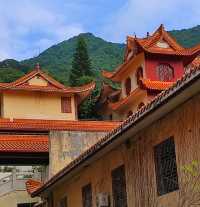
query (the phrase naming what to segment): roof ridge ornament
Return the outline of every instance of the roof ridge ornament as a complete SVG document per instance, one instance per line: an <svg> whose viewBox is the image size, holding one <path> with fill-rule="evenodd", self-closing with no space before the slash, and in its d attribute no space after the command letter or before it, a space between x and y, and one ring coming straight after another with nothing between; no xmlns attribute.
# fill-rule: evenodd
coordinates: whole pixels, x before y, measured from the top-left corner
<svg viewBox="0 0 200 207"><path fill-rule="evenodd" d="M41 70L40 65L39 63L36 63L35 68L36 71L40 71Z"/></svg>

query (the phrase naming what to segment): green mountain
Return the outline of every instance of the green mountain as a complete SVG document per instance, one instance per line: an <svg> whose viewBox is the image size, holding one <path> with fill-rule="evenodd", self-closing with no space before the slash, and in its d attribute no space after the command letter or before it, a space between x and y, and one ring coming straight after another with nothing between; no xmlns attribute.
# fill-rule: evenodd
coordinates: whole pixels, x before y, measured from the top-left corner
<svg viewBox="0 0 200 207"><path fill-rule="evenodd" d="M56 78L63 82L67 84L67 81L69 76L69 72L71 69L72 57L75 49L78 36L74 36L76 37L71 38L51 47L43 52L37 57L25 60L20 63L27 65L32 69L38 61L43 69L44 68L52 75ZM90 33L84 33L79 35L85 39L88 47L88 52L90 57L93 69L97 74L101 68L111 69L110 70L114 68L122 62L123 58L124 48L124 44L114 43L108 42L100 38L96 37Z"/></svg>
<svg viewBox="0 0 200 207"><path fill-rule="evenodd" d="M43 52L39 56L19 62L11 59L0 62L0 82L9 82L16 79L29 70L33 68L35 64L39 62L42 67L54 77L58 80L65 84L68 84L69 72L71 70L71 66L72 58L77 40L77 36L76 36L58 44L54 45ZM93 68L96 74L99 74L100 69L105 68L109 70L113 70L116 66L122 63L125 44L107 42L107 41L97 37L90 33L84 33L80 36L83 36L88 46L88 50L91 60ZM200 25L189 29L177 30L169 31L176 38L179 43L185 47L191 47L199 43L200 43Z"/></svg>

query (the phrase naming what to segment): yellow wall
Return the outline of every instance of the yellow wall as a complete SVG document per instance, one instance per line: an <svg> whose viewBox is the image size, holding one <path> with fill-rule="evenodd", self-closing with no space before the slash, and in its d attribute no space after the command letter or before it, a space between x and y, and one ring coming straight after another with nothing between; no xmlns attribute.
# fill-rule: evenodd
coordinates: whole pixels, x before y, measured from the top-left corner
<svg viewBox="0 0 200 207"><path fill-rule="evenodd" d="M131 207L144 207L144 201L146 206L155 206L154 197L158 207L164 206L169 207L178 207L181 197L178 191L166 194L162 196L157 196L157 192L155 172L154 153L154 146L172 136L174 137L176 152L177 166L179 177L180 192L186 191L182 182L185 180L185 175L182 170L182 166L189 164L194 160L198 160L200 164L199 140L200 134L200 119L199 121L200 113L199 103L200 101L200 95L198 95L161 119L152 124L130 139L130 145L124 144L119 146L85 168L79 173L69 180L61 183L53 190L54 196L54 207L56 207L60 199L67 194L69 206L78 207L82 207L82 201L81 188L88 183L92 183L93 197L93 205L95 206L95 199L97 194L101 192L109 193L112 202L112 193L111 170L119 166L124 163L125 165L127 186L128 206ZM188 191L184 199L191 198L191 192ZM146 200L151 200L149 205Z"/></svg>
<svg viewBox="0 0 200 207"><path fill-rule="evenodd" d="M26 191L13 191L15 192L8 193L0 197L0 207L17 207L17 204L28 203L35 203L39 201L39 198L32 198L28 195Z"/></svg>
<svg viewBox="0 0 200 207"><path fill-rule="evenodd" d="M145 68L144 53L140 53L140 54L135 57L134 56L134 61L132 61L132 63L128 66L126 70L127 70L127 72L123 74L123 78L121 83L122 93L122 98L126 97L127 96L125 90L125 82L128 77L132 78L131 79L131 91L136 90L134 89L138 88L136 76L137 69L140 67L144 68L143 69L144 76L145 78Z"/></svg>
<svg viewBox="0 0 200 207"><path fill-rule="evenodd" d="M10 92L8 93L4 93L2 97L2 117L5 118L18 118L39 119L50 119L57 120L55 119L64 120L74 120L76 119L76 115L75 100L73 96L72 99L72 113L61 113L61 96L59 95L50 94L38 92Z"/></svg>

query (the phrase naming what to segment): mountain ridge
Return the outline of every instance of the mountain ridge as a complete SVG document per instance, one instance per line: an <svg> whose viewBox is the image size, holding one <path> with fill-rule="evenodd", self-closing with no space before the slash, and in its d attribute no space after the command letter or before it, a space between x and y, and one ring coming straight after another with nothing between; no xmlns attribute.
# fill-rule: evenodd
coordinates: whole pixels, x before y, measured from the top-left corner
<svg viewBox="0 0 200 207"><path fill-rule="evenodd" d="M125 45L126 44L109 42L101 38L96 36L89 32L86 33L82 33L76 36L70 38L52 46L45 50L36 57L31 58L19 61L12 59L7 59L1 62L0 63L0 82L9 82L14 80L33 68L35 64L39 62L42 68L43 69L59 81L67 85L68 83L69 73L71 69L71 64L78 36L82 36L85 40L88 46L88 51L94 71L97 76L102 68L112 71L115 68L122 63ZM200 25L188 29L176 30L169 31L172 35L182 46L186 47L191 47L195 45L200 43Z"/></svg>

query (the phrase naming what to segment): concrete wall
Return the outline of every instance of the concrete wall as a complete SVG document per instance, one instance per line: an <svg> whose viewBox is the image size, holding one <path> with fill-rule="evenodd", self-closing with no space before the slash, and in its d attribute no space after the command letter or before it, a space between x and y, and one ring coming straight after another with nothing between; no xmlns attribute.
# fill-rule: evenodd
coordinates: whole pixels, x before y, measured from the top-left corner
<svg viewBox="0 0 200 207"><path fill-rule="evenodd" d="M62 113L61 110L61 95L52 94L37 92L8 92L3 94L2 99L2 117L5 118L20 118L37 119L70 120L75 120L76 118L76 107L74 98L73 96L71 100L72 109L72 113Z"/></svg>
<svg viewBox="0 0 200 207"><path fill-rule="evenodd" d="M84 151L94 144L101 138L105 135L105 132L86 132L58 131L51 131L49 136L50 144L50 148L49 157L50 161L49 166L49 175L50 177L56 173L81 154Z"/></svg>
<svg viewBox="0 0 200 207"><path fill-rule="evenodd" d="M75 207L82 207L82 201L81 188L88 183L92 183L93 202L93 206L96 206L96 195L101 192L107 192L111 197L111 206L113 206L112 197L112 192L111 171L122 164L125 164L128 202L128 207L137 207L152 206L163 207L161 206L179 207L179 203L181 199L181 194L186 190L184 182L186 178L184 173L181 168L196 159L200 164L199 140L200 134L200 109L199 105L200 101L200 95L198 95L161 119L157 121L130 139L130 145L122 144L85 168L69 180L61 183L53 190L54 206L56 206L61 198L66 194L68 198L68 205ZM154 146L172 136L174 137L176 152L177 165L179 180L179 184L180 190L160 196L157 195L156 179L155 174L154 151ZM191 191L187 191L183 199L191 199ZM187 202L185 206L189 206Z"/></svg>
<svg viewBox="0 0 200 207"><path fill-rule="evenodd" d="M31 198L26 191L14 191L9 193L8 193L0 197L0 207L17 207L17 204L30 203L35 203L39 201L41 199L37 198Z"/></svg>

